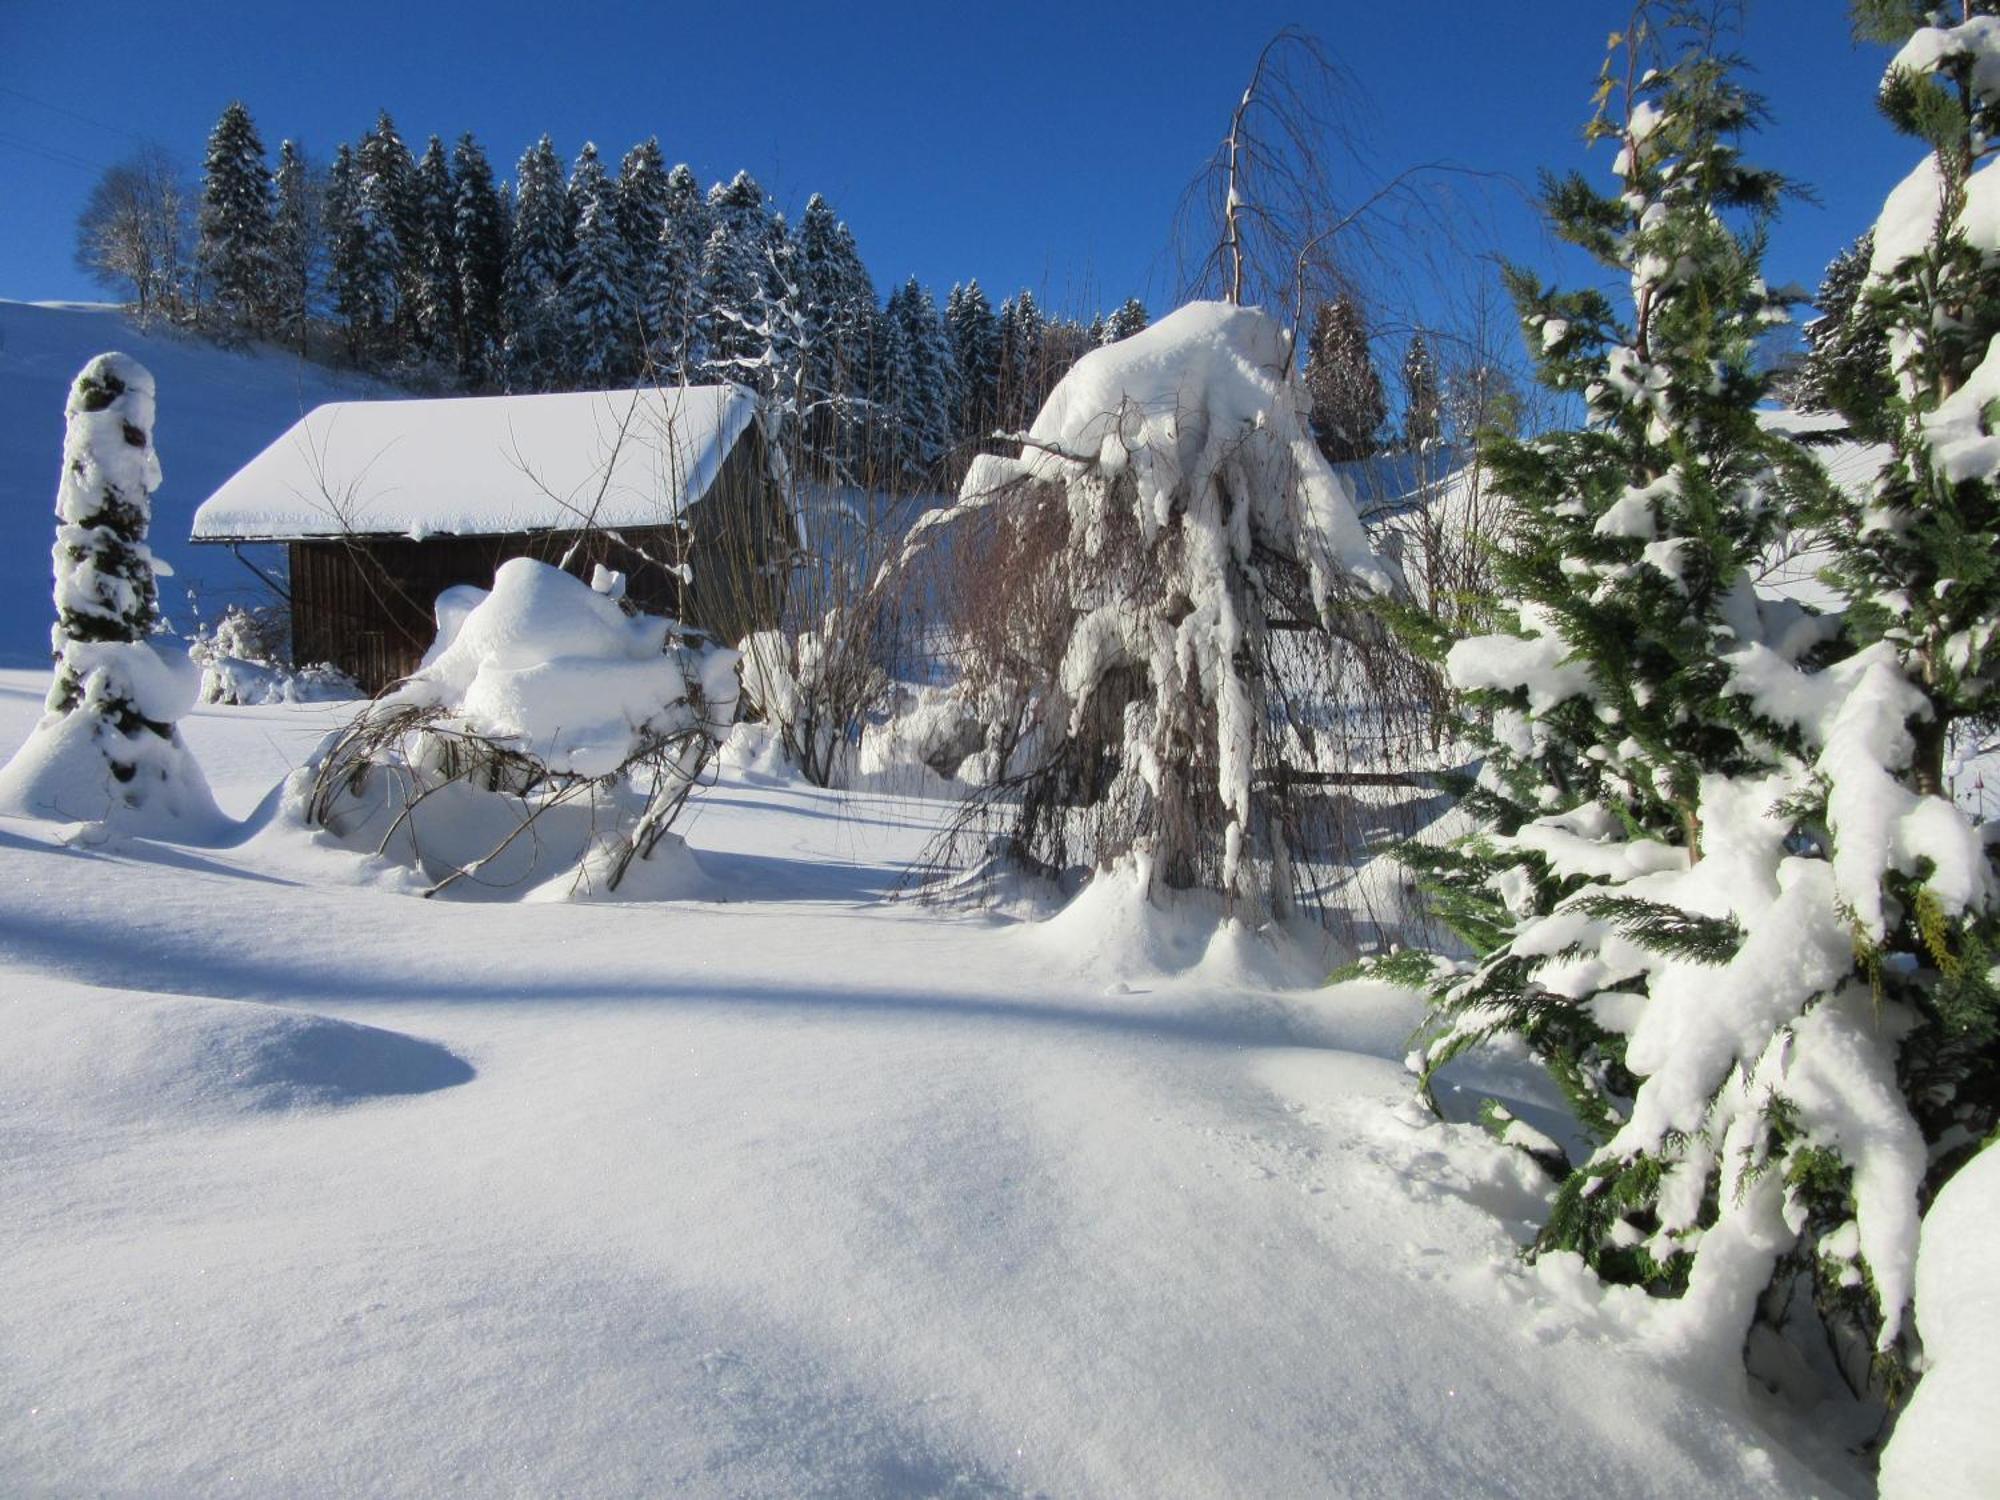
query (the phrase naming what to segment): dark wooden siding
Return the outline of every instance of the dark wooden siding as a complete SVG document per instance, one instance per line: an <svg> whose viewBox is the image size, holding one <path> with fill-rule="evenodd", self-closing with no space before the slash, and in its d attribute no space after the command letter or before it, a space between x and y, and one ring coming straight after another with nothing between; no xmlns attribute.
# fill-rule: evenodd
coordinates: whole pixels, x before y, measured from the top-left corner
<svg viewBox="0 0 2000 1500"><path fill-rule="evenodd" d="M602 532L548 531L477 537L351 537L293 542L289 548L293 653L298 664L331 662L372 694L414 671L434 635L433 603L444 589L461 584L489 587L500 562L524 556L559 565L568 556L570 571L587 580L598 562L627 574L629 600L645 611L673 616L729 642L776 621L784 603L794 538L781 494L768 476L761 434L753 424L732 451L707 494L689 512L685 524ZM676 569L690 564L694 582L685 584Z"/></svg>

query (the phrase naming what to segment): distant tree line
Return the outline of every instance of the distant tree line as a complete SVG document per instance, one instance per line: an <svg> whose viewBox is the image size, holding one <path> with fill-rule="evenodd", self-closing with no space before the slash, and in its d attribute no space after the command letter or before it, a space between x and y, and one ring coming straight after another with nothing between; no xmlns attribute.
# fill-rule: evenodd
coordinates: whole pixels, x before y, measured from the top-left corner
<svg viewBox="0 0 2000 1500"><path fill-rule="evenodd" d="M625 387L639 381L739 381L793 417L795 439L829 477L945 484L992 432L1025 429L1060 376L1088 349L1144 329L1148 312L1135 298L1088 322L1050 315L1026 289L994 306L976 280L952 288L943 306L913 277L881 297L848 227L817 193L792 224L747 171L703 191L688 165L669 167L656 138L634 145L613 168L587 143L567 169L546 134L524 153L505 183L470 133L449 148L435 135L413 156L387 113L322 167L286 139L272 164L249 111L232 102L210 133L199 189L189 189L164 153L152 149L101 178L79 223L78 262L108 285L130 288L141 313L193 324L224 340L267 339L422 387L525 392Z"/></svg>
<svg viewBox="0 0 2000 1500"><path fill-rule="evenodd" d="M747 171L703 190L689 165L668 166L656 137L631 147L613 171L588 142L567 169L546 134L519 158L511 182L498 179L482 145L468 132L449 148L435 135L413 156L388 113L322 167L288 138L271 163L252 117L239 101L226 107L208 140L199 187L189 185L164 150L148 147L101 177L79 221L78 262L107 285L129 288L141 314L195 325L224 340L268 339L420 387L515 392L618 388L642 381L740 382L792 417L793 446L831 478L948 486L993 432L1025 430L1057 381L1085 351L1144 329L1149 314L1136 298L1087 321L1052 315L1025 289L994 306L976 280L952 287L943 305L913 277L881 297L850 230L821 195L811 195L794 226ZM1405 412L1396 425L1372 354L1374 341L1356 301L1342 296L1317 305L1302 357L1314 435L1330 460L1355 461L1390 445L1418 449L1477 424L1456 411L1464 393L1441 391L1425 336L1412 334L1401 368Z"/></svg>

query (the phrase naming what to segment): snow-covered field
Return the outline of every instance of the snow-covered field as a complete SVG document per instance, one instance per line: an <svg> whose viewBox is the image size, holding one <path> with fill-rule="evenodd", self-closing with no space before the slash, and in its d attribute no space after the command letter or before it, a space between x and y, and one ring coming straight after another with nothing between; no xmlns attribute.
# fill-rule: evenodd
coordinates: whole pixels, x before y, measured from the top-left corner
<svg viewBox="0 0 2000 1500"><path fill-rule="evenodd" d="M344 706L204 709L182 725L226 812L251 821L235 847L65 843L61 826L0 818L0 1489L9 1494L482 1495L1792 1495L1864 1488L1837 1458L1808 1469L1729 1392L1690 1390L1516 1268L1512 1232L1537 1200L1520 1157L1410 1111L1400 1059L1415 1009L1392 990L1308 983L1319 958L1285 969L1243 935L1163 924L1108 888L1050 924L1017 925L888 900L938 808L729 774L683 822L716 898L646 904L425 901L371 885L357 859L253 813ZM44 678L0 672L0 744L11 750L34 722Z"/></svg>

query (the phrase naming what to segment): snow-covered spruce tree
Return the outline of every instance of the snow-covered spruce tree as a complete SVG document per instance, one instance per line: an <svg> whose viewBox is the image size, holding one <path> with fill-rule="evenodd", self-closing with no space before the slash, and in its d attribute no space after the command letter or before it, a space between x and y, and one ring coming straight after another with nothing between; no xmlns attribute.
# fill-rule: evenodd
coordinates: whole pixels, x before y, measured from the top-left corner
<svg viewBox="0 0 2000 1500"><path fill-rule="evenodd" d="M1044 345L1045 319L1031 291L1025 289L1003 302L999 311L999 374L996 402L999 429L1010 432L1021 431L1032 421L1048 391Z"/></svg>
<svg viewBox="0 0 2000 1500"><path fill-rule="evenodd" d="M372 353L377 364L393 365L408 357L415 345L417 290L423 260L414 181L414 163L390 116L384 111L355 151L352 207L357 282L373 344Z"/></svg>
<svg viewBox="0 0 2000 1500"><path fill-rule="evenodd" d="M954 363L960 374L959 404L954 423L954 443L978 443L988 438L998 427L1001 347L1000 322L984 292L976 280L953 288L947 300L945 319L952 338Z"/></svg>
<svg viewBox="0 0 2000 1500"><path fill-rule="evenodd" d="M1860 314L1860 295L1869 273L1873 244L1872 231L1841 252L1828 266L1813 302L1817 315L1802 330L1806 346L1790 391L1792 402L1805 411L1844 411L1857 436L1876 436L1876 421L1889 393L1884 333Z"/></svg>
<svg viewBox="0 0 2000 1500"><path fill-rule="evenodd" d="M708 207L691 168L681 163L668 174L665 216L659 230L659 249L649 280L642 289L646 321L654 337L648 360L661 379L691 379L699 357L698 310L702 258L709 232Z"/></svg>
<svg viewBox="0 0 2000 1500"><path fill-rule="evenodd" d="M702 253L697 301L697 326L704 379L761 386L760 371L768 349L765 308L771 241L771 213L761 186L745 171L740 171L727 185L716 184L709 193L707 207L709 231Z"/></svg>
<svg viewBox="0 0 2000 1500"><path fill-rule="evenodd" d="M1419 452L1436 443L1442 435L1442 401L1435 367L1428 343L1419 330L1412 335L1404 357L1402 372L1405 406L1403 426L1403 443L1409 450Z"/></svg>
<svg viewBox="0 0 2000 1500"><path fill-rule="evenodd" d="M461 312L457 357L461 378L471 385L483 385L499 379L504 338L502 311L507 262L508 229L503 204L485 153L471 133L462 135L452 150L451 169L454 188L453 235Z"/></svg>
<svg viewBox="0 0 2000 1500"><path fill-rule="evenodd" d="M150 372L125 355L110 352L94 358L75 379L66 406L67 430L56 509L58 525L53 554L57 619L51 634L56 668L44 715L29 740L0 773L0 807L36 816L114 821L135 831L158 831L187 818L217 818L205 781L173 725L194 705L200 675L183 650L153 640L160 618L153 560L146 543L152 493L161 477L153 442L154 386Z"/></svg>
<svg viewBox="0 0 2000 1500"><path fill-rule="evenodd" d="M804 454L818 470L854 481L860 472L859 456L868 412L865 388L876 309L874 288L849 231L822 196L815 194L807 203L796 238L800 338L799 367L802 394L799 439Z"/></svg>
<svg viewBox="0 0 2000 1500"><path fill-rule="evenodd" d="M586 143L580 153L569 181L570 215L575 226L564 289L570 350L567 366L576 384L583 389L607 388L616 382L638 318L629 300L630 268L618 218L615 186L604 171L594 143Z"/></svg>
<svg viewBox="0 0 2000 1500"><path fill-rule="evenodd" d="M1372 554L1353 507L1353 493L1313 445L1285 329L1263 310L1197 301L1131 337L1084 354L1061 380L1024 437L1020 458L979 457L966 477L958 506L929 515L905 548L906 564L938 529L995 520L1009 560L992 605L1006 621L1050 618L1054 630L1001 669L1015 703L1037 703L1040 721L1023 765L998 767L982 805L1004 820L1004 845L1015 864L1046 872L1127 867L1148 894L1200 888L1220 893L1236 915L1252 922L1293 912L1303 862L1291 776L1302 748L1287 738L1283 698L1311 651L1331 645L1323 623L1353 582L1387 592L1394 577ZM1295 626L1279 650L1273 617ZM1023 643L1004 631L997 649L1011 654Z"/></svg>
<svg viewBox="0 0 2000 1500"><path fill-rule="evenodd" d="M1755 114L1707 32L1624 40L1632 64L1623 122L1594 129L1617 140L1621 195L1606 198L1576 174L1551 185L1547 203L1558 231L1631 279L1632 307L1621 317L1599 292L1552 293L1519 271L1511 279L1547 378L1587 399L1588 428L1488 450L1495 484L1515 509L1499 565L1498 633L1457 642L1444 659L1452 681L1483 713L1477 835L1418 862L1475 958L1431 975L1432 1020L1414 1059L1426 1077L1481 1039L1515 1034L1559 1082L1596 1151L1574 1170L1543 1148L1562 1183L1536 1253L1575 1252L1600 1275L1674 1298L1647 1306L1653 1334L1718 1380L1737 1363L1754 1323L1783 1324L1805 1286L1853 1385L1903 1380L1917 1214L1942 1136L1919 1122L1950 1103L1937 996L1985 991L1984 947L1965 940L1964 917L1991 901L1993 879L1977 832L1945 802L1907 786L1925 706L1882 646L1844 656L1838 621L1756 597L1748 565L1803 504L1828 504L1828 487L1802 452L1758 424L1753 340L1782 310L1758 275L1759 226L1780 188L1729 144Z"/></svg>
<svg viewBox="0 0 2000 1500"><path fill-rule="evenodd" d="M323 188L296 143L288 139L281 143L273 183L275 201L271 240L272 288L272 333L302 353L306 352L324 247Z"/></svg>
<svg viewBox="0 0 2000 1500"><path fill-rule="evenodd" d="M353 149L344 142L338 146L328 172L324 204L324 235L327 248L326 294L334 316L340 327L350 360L360 361L372 301L367 294L365 260L355 213L355 163Z"/></svg>
<svg viewBox="0 0 2000 1500"><path fill-rule="evenodd" d="M1347 462L1367 457L1378 449L1378 436L1389 410L1359 310L1350 298L1340 297L1319 304L1308 341L1303 380L1311 398L1313 431L1322 451L1331 462Z"/></svg>
<svg viewBox="0 0 2000 1500"><path fill-rule="evenodd" d="M277 294L272 252L274 190L263 144L245 106L237 100L226 107L208 139L198 223L197 261L211 296L217 327L233 334L260 334L270 331Z"/></svg>
<svg viewBox="0 0 2000 1500"><path fill-rule="evenodd" d="M944 453L950 441L950 418L956 398L957 375L949 336L931 294L913 277L892 295L884 313L885 348L879 402L892 413L895 426L893 451L896 470L906 479L919 480Z"/></svg>
<svg viewBox="0 0 2000 1500"><path fill-rule="evenodd" d="M1947 772L1953 752L2000 721L2000 443L1993 434L2000 373L2000 6L1982 0L1959 8L1960 24L1932 25L1926 9L1881 0L1856 7L1857 18L1875 38L1900 45L1881 86L1884 112L1926 152L1889 198L1873 231L1869 272L1853 316L1859 338L1880 340L1888 366L1875 384L1851 380L1833 388L1851 427L1881 436L1892 452L1868 497L1846 497L1830 528L1836 560L1828 575L1847 597L1849 628L1909 728L1886 761L1896 778L1870 810L1894 838L1852 876L1857 942L1879 992L1913 1016L1898 1064L1929 1149L1926 1201L2000 1123L2000 1000L1992 961L2000 949L2000 913L1981 835L1951 803ZM1829 817L1840 816L1843 780L1829 768Z"/></svg>
<svg viewBox="0 0 2000 1500"><path fill-rule="evenodd" d="M1144 304L1135 297L1124 302L1105 320L1102 337L1103 342L1115 342L1142 331L1148 326L1148 315Z"/></svg>
<svg viewBox="0 0 2000 1500"><path fill-rule="evenodd" d="M442 139L433 134L415 167L412 180L416 242L414 278L414 328L417 356L441 366L455 366L462 341L463 300L457 269L455 189Z"/></svg>
<svg viewBox="0 0 2000 1500"><path fill-rule="evenodd" d="M655 136L630 148L622 160L616 184L616 218L623 249L625 283L621 293L629 310L612 378L624 384L640 374L658 333L651 319L647 290L660 282L666 247L661 235L669 213L670 183L661 148Z"/></svg>
<svg viewBox="0 0 2000 1500"><path fill-rule="evenodd" d="M573 232L562 168L550 138L545 135L519 159L515 188L516 201L504 280L503 306L506 326L504 358L509 389L522 392L556 389L564 382L568 346L564 336L561 290Z"/></svg>

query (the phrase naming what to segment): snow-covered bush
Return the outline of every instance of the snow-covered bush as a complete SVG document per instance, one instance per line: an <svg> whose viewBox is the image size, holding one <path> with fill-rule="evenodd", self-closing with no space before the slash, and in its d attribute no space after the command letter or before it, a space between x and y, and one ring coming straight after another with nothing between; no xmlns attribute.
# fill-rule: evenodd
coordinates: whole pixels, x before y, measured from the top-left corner
<svg viewBox="0 0 2000 1500"><path fill-rule="evenodd" d="M1554 184L1548 206L1559 230L1630 279L1629 313L1595 291L1559 294L1515 274L1524 323L1553 385L1584 395L1590 425L1491 453L1496 482L1517 513L1500 557L1494 632L1452 644L1444 664L1472 708L1485 758L1473 804L1481 830L1455 849L1414 855L1475 958L1427 966L1433 1017L1414 1060L1427 1079L1466 1048L1501 1034L1521 1038L1563 1087L1595 1152L1563 1177L1537 1252L1579 1255L1601 1275L1677 1299L1651 1305L1653 1334L1718 1378L1737 1361L1754 1319L1785 1320L1804 1285L1857 1387L1904 1378L1918 1210L1944 1161L1992 1126L1990 1099L1976 1105L1933 1065L1976 1035L1951 1019L1953 993L1986 988L1984 948L1961 938L1996 894L1983 839L1945 799L1926 793L1918 733L1931 716L1892 643L1856 641L1847 622L1756 595L1749 568L1774 534L1831 493L1801 452L1759 426L1754 340L1782 311L1758 274L1759 225L1781 184L1742 162L1734 142L1754 108L1701 38L1658 72L1639 59L1616 138L1620 195L1606 198L1576 176Z"/></svg>
<svg viewBox="0 0 2000 1500"><path fill-rule="evenodd" d="M997 608L1053 618L1053 656L1000 669L1040 717L1032 762L996 786L1018 811L1008 839L1015 858L1047 869L1135 860L1147 885L1223 891L1246 914L1290 911L1295 892L1282 720L1288 668L1275 644L1274 616L1321 644L1347 588L1389 592L1393 575L1369 548L1347 484L1329 466L1312 439L1285 329L1262 310L1201 301L1183 308L1141 333L1083 356L1050 396L1014 459L982 455L969 471L957 506L924 518L908 547L992 507L1054 529L1038 567L997 581Z"/></svg>
<svg viewBox="0 0 2000 1500"><path fill-rule="evenodd" d="M296 669L290 664L284 642L289 627L286 613L281 609L248 609L233 604L213 626L198 632L188 652L200 670L199 702L241 706L345 700L365 696L351 678L325 662Z"/></svg>
<svg viewBox="0 0 2000 1500"><path fill-rule="evenodd" d="M897 690L890 712L881 722L867 724L862 731L856 768L864 776L888 775L905 768L920 766L947 781L969 771L968 782L979 785L992 778L987 760L988 734L986 723L960 688L925 687Z"/></svg>
<svg viewBox="0 0 2000 1500"><path fill-rule="evenodd" d="M109 352L93 359L75 379L66 405L67 431L56 507L58 526L53 554L57 619L52 631L55 673L43 716L30 738L0 773L0 809L37 816L112 822L131 831L164 832L220 820L204 778L174 724L194 707L199 676L180 643L156 634L161 625L155 576L157 565L146 544L152 492L160 482L160 463L153 445L154 385L150 372L125 355Z"/></svg>
<svg viewBox="0 0 2000 1500"><path fill-rule="evenodd" d="M753 633L739 644L744 715L775 727L788 758L809 781L822 786L834 784L851 755L864 718L884 700L890 685L873 652L875 603L864 599L829 609L814 629L769 629Z"/></svg>
<svg viewBox="0 0 2000 1500"><path fill-rule="evenodd" d="M306 817L342 842L422 869L434 893L466 880L490 889L585 894L618 891L635 862L652 858L735 716L738 658L734 651L697 648L665 618L627 614L614 599L554 567L527 558L502 563L491 591L454 587L437 600L438 638L417 671L376 701L322 750L304 781Z"/></svg>

